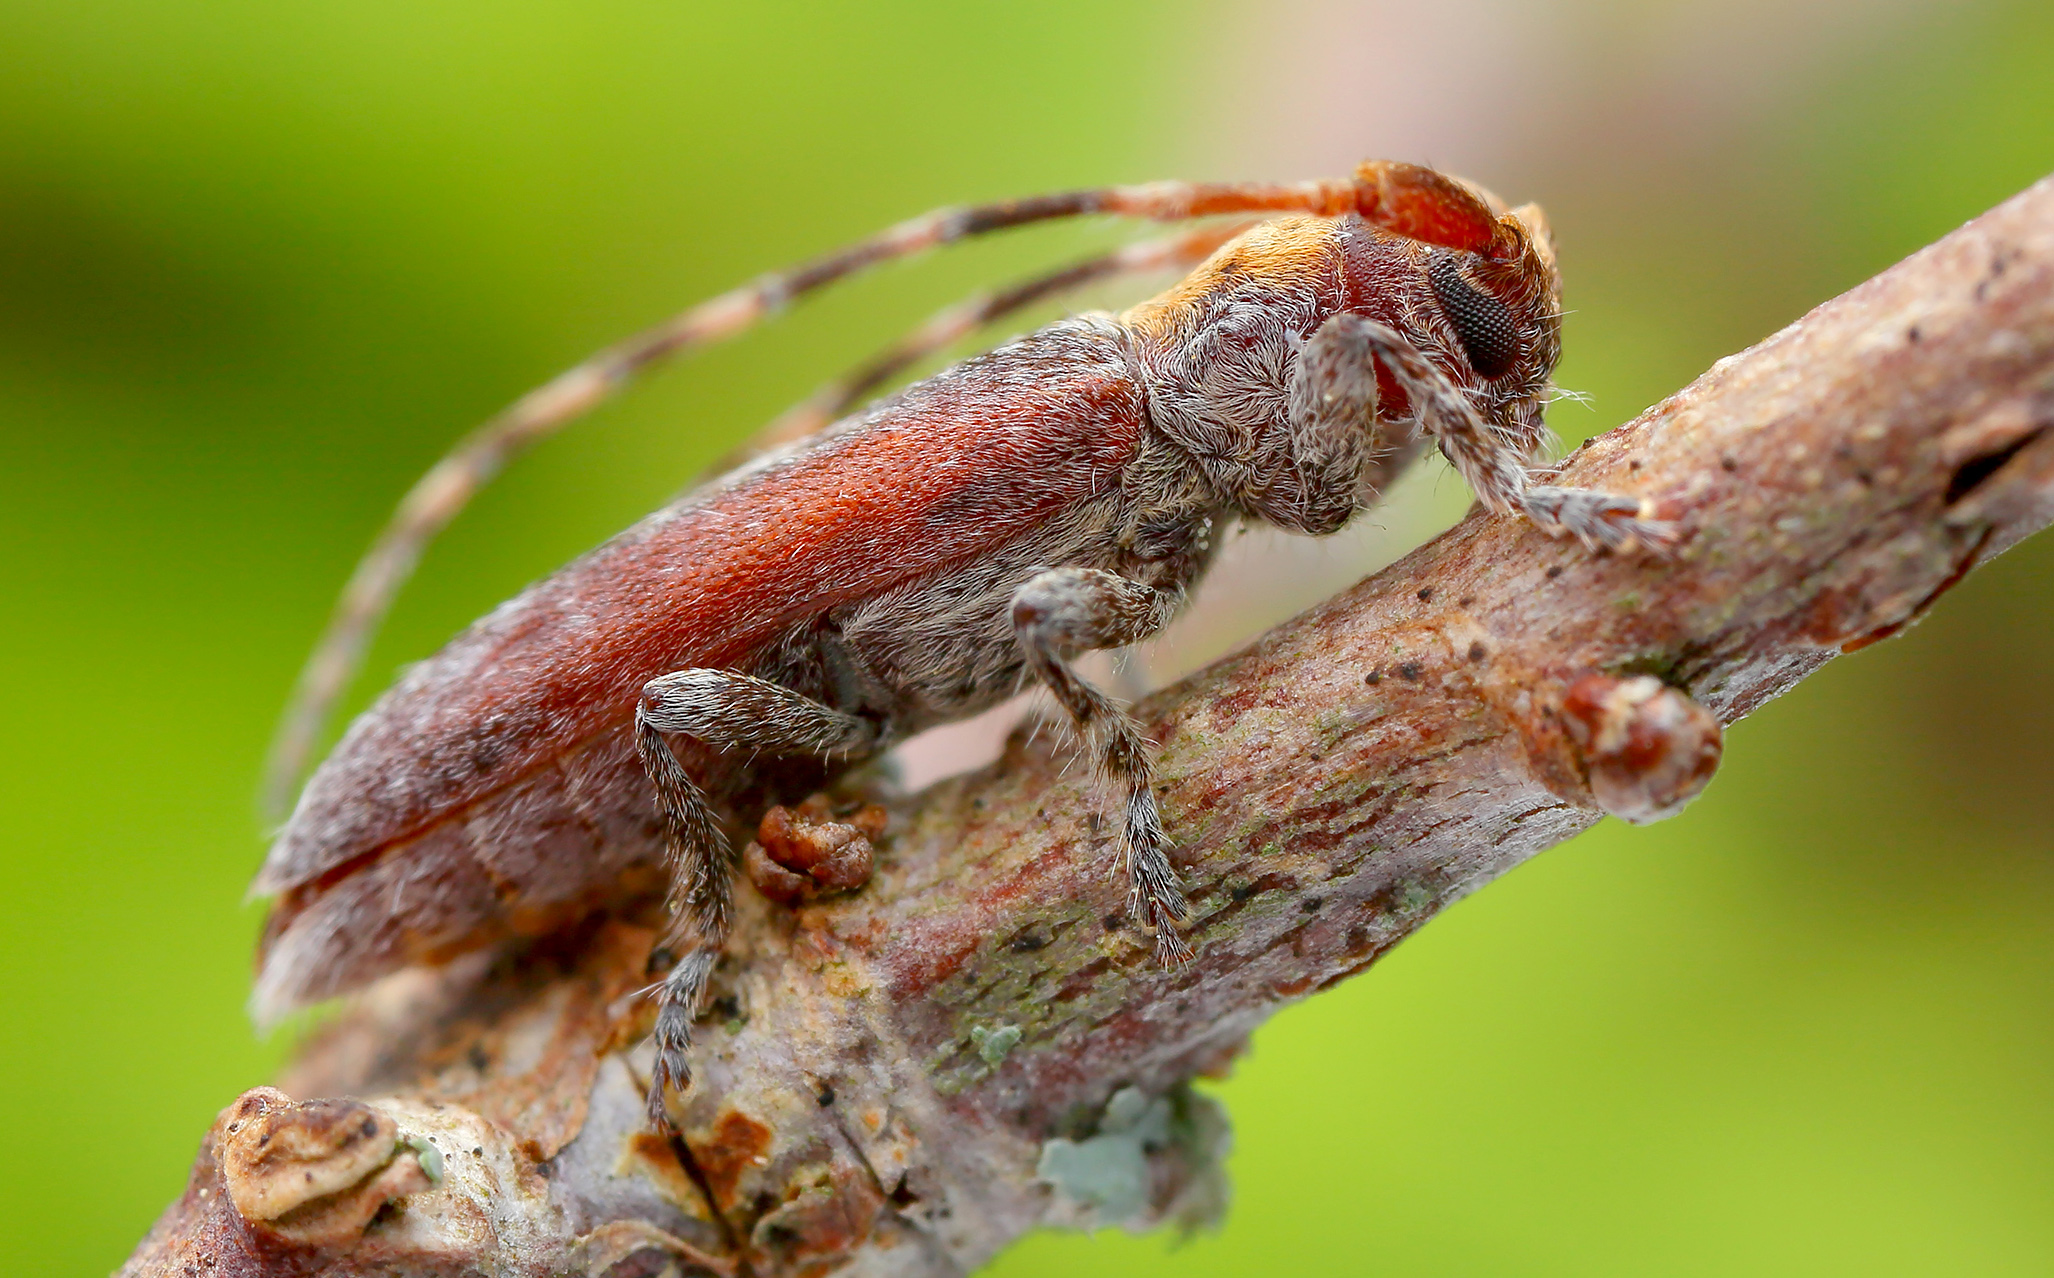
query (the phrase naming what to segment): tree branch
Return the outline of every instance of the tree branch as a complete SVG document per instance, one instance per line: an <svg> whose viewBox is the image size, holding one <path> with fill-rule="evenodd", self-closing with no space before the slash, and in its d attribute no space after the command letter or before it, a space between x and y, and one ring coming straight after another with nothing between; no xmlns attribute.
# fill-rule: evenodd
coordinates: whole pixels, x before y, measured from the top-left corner
<svg viewBox="0 0 2054 1278"><path fill-rule="evenodd" d="M997 764L895 803L874 878L861 892L789 908L750 892L702 1032L679 1145L640 1133L644 976L654 930L618 919L526 953L401 974L361 998L309 1044L283 1086L246 1093L208 1133L187 1190L130 1260L124 1274L608 1274L950 1273L979 1263L1036 1223L1194 1221L1216 1207L1219 1118L1182 1084L1226 1067L1254 1027L1280 1006L1361 970L1450 902L1611 812L1643 821L1679 808L1711 775L1720 731L1830 659L1898 632L1977 565L2054 519L2054 182L2051 178L1741 355L1570 458L1565 483L1651 495L1685 535L1672 561L1593 556L1515 521L1476 514L1400 563L1140 707L1160 754L1161 798L1194 899L1196 963L1163 974L1130 924L1091 815L1103 801L1061 750L1017 739ZM286 1094L375 1098L295 1103Z"/></svg>

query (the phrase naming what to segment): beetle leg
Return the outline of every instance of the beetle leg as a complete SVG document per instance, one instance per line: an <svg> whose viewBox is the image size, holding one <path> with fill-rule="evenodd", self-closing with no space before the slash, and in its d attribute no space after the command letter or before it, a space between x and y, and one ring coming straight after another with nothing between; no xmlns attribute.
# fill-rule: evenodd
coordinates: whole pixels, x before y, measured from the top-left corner
<svg viewBox="0 0 2054 1278"><path fill-rule="evenodd" d="M1529 484L1525 460L1527 441L1509 439L1486 423L1466 395L1404 336L1374 320L1346 317L1412 400L1420 430L1431 437L1485 506L1500 514L1521 514L1551 535L1571 534L1590 548L1623 551L1639 547L1659 555L1675 543L1675 526L1653 518L1644 499L1592 490Z"/></svg>
<svg viewBox="0 0 2054 1278"><path fill-rule="evenodd" d="M664 675L645 685L637 716L661 732L685 733L717 747L739 747L788 754L844 755L862 752L877 742L877 731L869 721L833 709L774 682L726 670L695 668Z"/></svg>
<svg viewBox="0 0 2054 1278"><path fill-rule="evenodd" d="M719 669L686 669L648 682L636 710L636 742L639 756L654 785L665 830L672 884L668 903L672 920L666 943L681 955L662 984L654 1036L657 1052L647 1101L650 1124L659 1131L667 1126L666 1088L689 1083L687 1054L693 1017L730 928L732 855L702 791L667 743L664 733L688 734L716 747L740 747L785 753L846 754L865 751L877 742L877 731L866 721L840 713L773 682Z"/></svg>
<svg viewBox="0 0 2054 1278"><path fill-rule="evenodd" d="M654 1032L656 1055L648 1091L647 1112L652 1129L667 1129L666 1087L688 1085L690 1072L686 1061L692 1018L728 932L731 910L731 851L701 792L662 736L637 707L637 750L657 792L671 874L671 925L666 939L680 955L662 983Z"/></svg>
<svg viewBox="0 0 2054 1278"><path fill-rule="evenodd" d="M1042 571L1013 595L1010 615L1030 669L1062 705L1086 746L1101 781L1125 794L1121 839L1129 882L1129 913L1154 930L1157 957L1167 968L1189 960L1193 954L1174 926L1189 914L1178 877L1167 856L1168 844L1151 787L1152 767L1139 727L1124 709L1077 674L1065 659L1086 651L1127 645L1161 628L1174 612L1180 596L1110 572L1083 567Z"/></svg>
<svg viewBox="0 0 2054 1278"><path fill-rule="evenodd" d="M1270 523L1303 535L1322 536L1338 531L1373 493L1400 455L1404 433L1378 421L1378 394L1372 348L1352 316L1340 315L1327 320L1304 346L1288 387L1289 434L1280 437L1289 455L1263 458L1249 472L1249 481L1239 497L1242 508Z"/></svg>

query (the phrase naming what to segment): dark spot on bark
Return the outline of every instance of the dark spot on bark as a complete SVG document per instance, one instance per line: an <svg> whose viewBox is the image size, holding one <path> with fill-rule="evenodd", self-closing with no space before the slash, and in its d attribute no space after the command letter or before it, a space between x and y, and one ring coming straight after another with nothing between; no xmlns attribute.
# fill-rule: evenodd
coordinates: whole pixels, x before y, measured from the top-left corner
<svg viewBox="0 0 2054 1278"><path fill-rule="evenodd" d="M481 1147L474 1146L471 1152L472 1156L482 1158L483 1156L483 1151Z"/></svg>
<svg viewBox="0 0 2054 1278"><path fill-rule="evenodd" d="M1097 979L1112 967L1109 959L1100 957L1076 970L1055 994L1052 1002L1069 1002L1087 993L1095 984Z"/></svg>
<svg viewBox="0 0 2054 1278"><path fill-rule="evenodd" d="M1907 331L1907 339L1909 343L1916 344L1921 340L1922 334L1918 325L1914 324Z"/></svg>
<svg viewBox="0 0 2054 1278"><path fill-rule="evenodd" d="M1118 931L1124 926L1125 920L1124 916L1117 913L1105 915L1102 920L1104 928L1108 931Z"/></svg>
<svg viewBox="0 0 2054 1278"><path fill-rule="evenodd" d="M268 1145L273 1133L267 1131L259 1138L258 1145L260 1149Z"/></svg>
<svg viewBox="0 0 2054 1278"><path fill-rule="evenodd" d="M1978 302L1985 300L1989 285L2002 276L2008 266L2009 256L2000 248L1993 255L1987 276L1976 285L1974 296Z"/></svg>
<svg viewBox="0 0 2054 1278"><path fill-rule="evenodd" d="M1372 669L1365 676L1365 684L1369 686L1374 686L1381 682L1383 676L1380 669Z"/></svg>
<svg viewBox="0 0 2054 1278"><path fill-rule="evenodd" d="M1873 487L1874 481L1872 473L1865 469L1855 469L1854 475L1858 482L1867 487Z"/></svg>
<svg viewBox="0 0 2054 1278"><path fill-rule="evenodd" d="M1424 602L1430 602L1433 596L1433 588L1429 586L1419 588L1416 593L1418 599Z"/></svg>
<svg viewBox="0 0 2054 1278"><path fill-rule="evenodd" d="M1202 926L1209 928L1216 927L1235 917L1256 897L1265 893L1295 891L1300 885L1287 875L1268 874L1248 883L1235 885L1227 894L1229 899L1219 909L1202 915Z"/></svg>
<svg viewBox="0 0 2054 1278"><path fill-rule="evenodd" d="M1308 914L1316 913L1325 905L1322 897L1312 896L1302 900L1299 907L1302 912Z"/></svg>
<svg viewBox="0 0 2054 1278"><path fill-rule="evenodd" d="M373 1137L377 1131L376 1120L367 1115L360 1126L359 1132L362 1137L367 1139Z"/></svg>
<svg viewBox="0 0 2054 1278"><path fill-rule="evenodd" d="M1480 641L1473 641L1467 651L1468 660L1473 663L1480 663L1485 659L1487 652L1484 644Z"/></svg>
<svg viewBox="0 0 2054 1278"><path fill-rule="evenodd" d="M473 1043L469 1048L466 1055L467 1062L473 1069L481 1073L486 1072L490 1067L491 1062L489 1056L480 1044Z"/></svg>
<svg viewBox="0 0 2054 1278"><path fill-rule="evenodd" d="M1031 953L1044 948L1050 943L1049 938L1035 931L1029 930L1014 936L1008 944L1008 948L1014 953Z"/></svg>
<svg viewBox="0 0 2054 1278"><path fill-rule="evenodd" d="M1464 595L1458 602L1458 607L1466 608L1471 606L1474 602L1474 595Z"/></svg>
<svg viewBox="0 0 2054 1278"><path fill-rule="evenodd" d="M1367 929L1360 925L1349 927L1344 939L1346 952L1350 958L1358 958L1370 951L1372 944Z"/></svg>
<svg viewBox="0 0 2054 1278"><path fill-rule="evenodd" d="M1559 577L1563 571L1562 565L1553 565L1546 570L1545 575L1548 579L1553 579Z"/></svg>
<svg viewBox="0 0 2054 1278"><path fill-rule="evenodd" d="M816 1096L816 1103L821 1108L826 1108L832 1106L836 1099L836 1093L832 1086L822 1086Z"/></svg>
<svg viewBox="0 0 2054 1278"><path fill-rule="evenodd" d="M1736 459L1730 456L1722 456L1720 462L1721 468L1730 473L1735 472L1739 469L1739 465Z"/></svg>
<svg viewBox="0 0 2054 1278"><path fill-rule="evenodd" d="M553 1164L546 1162L536 1164L536 1172L539 1177L545 1180L553 1179L554 1173Z"/></svg>
<svg viewBox="0 0 2054 1278"><path fill-rule="evenodd" d="M1629 472L1637 472L1641 467L1641 462L1637 459L1629 459L1628 464Z"/></svg>
<svg viewBox="0 0 2054 1278"><path fill-rule="evenodd" d="M1397 673L1405 680L1415 682L1421 679L1423 675L1423 667L1418 661L1409 661L1400 664L1397 668Z"/></svg>
<svg viewBox="0 0 2054 1278"><path fill-rule="evenodd" d="M902 1209L912 1206L920 1201L918 1195L911 1190L906 1179L902 1177L889 1196L889 1201L896 1207Z"/></svg>
<svg viewBox="0 0 2054 1278"><path fill-rule="evenodd" d="M1994 451L1968 459L1957 468L1950 479L1944 494L1944 503L1951 506L1967 496L1991 477L2018 453L2043 435L2049 427L2043 426Z"/></svg>

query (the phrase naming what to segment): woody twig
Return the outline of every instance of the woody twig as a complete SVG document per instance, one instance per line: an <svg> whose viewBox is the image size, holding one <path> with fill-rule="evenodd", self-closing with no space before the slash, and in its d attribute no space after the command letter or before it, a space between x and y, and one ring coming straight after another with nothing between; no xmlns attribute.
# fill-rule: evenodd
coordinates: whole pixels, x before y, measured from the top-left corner
<svg viewBox="0 0 2054 1278"><path fill-rule="evenodd" d="M206 1136L189 1185L122 1272L135 1275L692 1273L961 1272L1037 1224L1189 1222L1216 1208L1219 1118L1183 1084L1226 1068L1252 1028L1279 1007L1362 970L1450 902L1602 817L1654 820L1688 802L1716 766L1721 730L1833 658L1899 632L1977 565L2054 520L2054 179L2049 179L1739 356L1569 459L1564 482L1649 495L1684 534L1668 562L1591 555L1514 520L1473 515L1403 561L1141 707L1161 754L1160 797L1193 899L1195 963L1163 973L1106 875L1091 783L1043 733L985 769L893 803L868 885L836 895L749 893L697 1047L681 1142L642 1132L642 1005L653 929L622 918L526 951L400 974L362 997L309 1043L287 1078L236 1100Z"/></svg>

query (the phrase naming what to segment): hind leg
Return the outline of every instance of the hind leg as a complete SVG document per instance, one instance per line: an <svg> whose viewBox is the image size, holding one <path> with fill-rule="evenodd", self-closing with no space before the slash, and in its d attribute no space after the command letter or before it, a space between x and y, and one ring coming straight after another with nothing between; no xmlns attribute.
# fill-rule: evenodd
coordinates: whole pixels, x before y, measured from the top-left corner
<svg viewBox="0 0 2054 1278"><path fill-rule="evenodd" d="M693 1017L731 926L732 855L700 787L673 752L665 734L685 734L717 747L741 747L772 752L841 755L863 752L876 743L878 733L869 722L834 710L775 683L729 671L687 668L647 683L636 711L636 743L640 758L657 791L671 873L669 945L680 957L661 986L654 1038L657 1051L646 1107L652 1129L668 1128L666 1091L689 1084L687 1054Z"/></svg>

